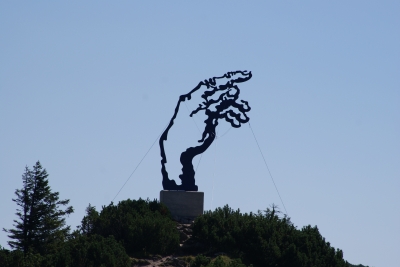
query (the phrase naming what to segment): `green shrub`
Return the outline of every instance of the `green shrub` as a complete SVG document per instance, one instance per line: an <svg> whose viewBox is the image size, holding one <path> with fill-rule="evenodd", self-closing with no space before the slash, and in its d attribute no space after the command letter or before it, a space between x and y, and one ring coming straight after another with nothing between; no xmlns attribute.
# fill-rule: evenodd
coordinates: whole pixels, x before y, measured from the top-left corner
<svg viewBox="0 0 400 267"><path fill-rule="evenodd" d="M275 207L262 212L246 214L241 214L239 210L233 211L228 205L222 208L218 208L213 212L207 212L202 216L198 217L195 221L193 229L193 237L205 244L211 252L222 252L229 253L237 257L242 258L248 263L252 263L256 266L333 266L338 267L347 266L347 264L343 259L343 254L341 250L336 250L330 246L329 242L325 242L316 227L307 226L300 230L295 228L288 217L284 216L280 218Z"/></svg>
<svg viewBox="0 0 400 267"><path fill-rule="evenodd" d="M190 267L197 267L206 266L211 262L211 258L205 256L201 254L200 254L196 256L193 261L190 262Z"/></svg>
<svg viewBox="0 0 400 267"><path fill-rule="evenodd" d="M129 267L131 262L122 245L117 242L113 237L109 237L105 238L98 235L93 235L89 236L79 236L65 242L63 248L57 253L50 258L47 262L48 266L61 267L103 267Z"/></svg>
<svg viewBox="0 0 400 267"><path fill-rule="evenodd" d="M133 256L152 254L166 254L171 253L179 247L179 234L167 208L156 200L152 201L139 199L140 200L127 200L119 202L117 206L112 203L108 206L103 206L99 215L91 208L90 213L82 220L85 224L87 235L96 234L100 235L104 237L112 236L124 246L128 255Z"/></svg>
<svg viewBox="0 0 400 267"><path fill-rule="evenodd" d="M242 263L240 259L230 259L229 257L225 256L220 256L216 257L213 261L212 259L201 254L199 254L194 258L189 261L189 266L192 267L246 267L246 265Z"/></svg>
<svg viewBox="0 0 400 267"><path fill-rule="evenodd" d="M28 252L25 256L23 252L18 250L10 251L0 247L0 266L3 267L42 267L45 263L46 257L40 255L40 254Z"/></svg>
<svg viewBox="0 0 400 267"><path fill-rule="evenodd" d="M240 259L231 259L225 256L219 256L212 261L211 261L209 265L205 266L208 267L246 267L246 265L242 263Z"/></svg>
<svg viewBox="0 0 400 267"><path fill-rule="evenodd" d="M0 248L0 266L3 267L125 267L131 266L131 261L124 248L112 237L104 238L98 235L86 236L78 235L73 238L63 243L62 247L55 253L43 256L39 254L28 252L25 256L22 251L18 250L10 251Z"/></svg>

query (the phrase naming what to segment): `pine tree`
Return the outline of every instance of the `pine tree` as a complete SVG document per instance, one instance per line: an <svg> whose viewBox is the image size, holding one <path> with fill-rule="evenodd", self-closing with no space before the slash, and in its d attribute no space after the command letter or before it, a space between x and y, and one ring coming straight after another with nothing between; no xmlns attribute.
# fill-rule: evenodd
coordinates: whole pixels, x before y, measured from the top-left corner
<svg viewBox="0 0 400 267"><path fill-rule="evenodd" d="M65 225L65 216L70 214L74 211L71 205L64 210L60 206L67 206L70 200L59 200L59 192L52 192L47 178L48 176L46 169L43 169L39 161L33 166L33 171L26 167L23 176L22 174L23 185L22 189L17 189L15 193L17 197L13 200L18 206L16 214L19 220L14 220L14 229L3 229L13 241L8 242L11 248L23 251L25 255L27 252L39 253L43 255L51 252L57 248L57 246L63 242L69 233L70 227Z"/></svg>
<svg viewBox="0 0 400 267"><path fill-rule="evenodd" d="M90 235L94 233L95 225L96 221L99 217L99 213L96 210L94 206L91 206L90 202L88 206L86 209L86 214L82 220L81 219L81 224L78 228L78 231L83 235Z"/></svg>

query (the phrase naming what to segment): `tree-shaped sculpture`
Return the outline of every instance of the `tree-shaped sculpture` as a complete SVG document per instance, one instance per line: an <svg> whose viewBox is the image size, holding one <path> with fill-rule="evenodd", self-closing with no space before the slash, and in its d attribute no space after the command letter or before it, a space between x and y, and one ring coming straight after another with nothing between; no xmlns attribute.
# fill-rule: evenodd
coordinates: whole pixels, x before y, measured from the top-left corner
<svg viewBox="0 0 400 267"><path fill-rule="evenodd" d="M238 101L240 90L237 84L249 80L252 76L251 72L243 71L236 71L234 72L229 72L220 77L215 77L202 81L192 90L187 94L180 96L173 116L169 124L161 136L159 141L162 160L161 159L163 180L162 182L164 190L173 190L198 191L198 187L195 183L195 173L192 162L195 157L208 149L216 137L216 129L219 119L225 119L233 127L238 128L244 123L249 122L249 117L245 114L251 109L247 101L242 100ZM205 100L197 108L191 112L190 117L204 109L207 118L205 121L205 128L202 134L202 138L197 142L202 143L198 146L188 148L180 155L180 161L182 165L182 173L179 177L181 180L181 185L177 185L175 181L169 179L165 165L167 161L164 148L164 143L167 139L168 133L173 124L179 110L180 105L183 101L191 99L193 93L202 88L206 91L200 96ZM219 84L217 83L226 79L226 83Z"/></svg>

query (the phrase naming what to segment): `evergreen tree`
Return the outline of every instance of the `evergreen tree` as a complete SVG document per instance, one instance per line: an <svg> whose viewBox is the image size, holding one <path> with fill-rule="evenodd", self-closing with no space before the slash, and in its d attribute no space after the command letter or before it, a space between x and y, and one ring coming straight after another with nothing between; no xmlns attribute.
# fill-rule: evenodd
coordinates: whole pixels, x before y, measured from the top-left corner
<svg viewBox="0 0 400 267"><path fill-rule="evenodd" d="M33 166L33 171L26 167L23 176L22 174L23 185L22 189L17 189L15 193L17 197L13 200L18 206L16 214L18 219L14 221L14 229L2 229L10 235L7 236L13 240L7 243L14 249L21 250L26 254L29 252L44 254L52 253L63 242L69 233L70 227L65 225L65 216L71 214L73 211L72 205L64 209L60 207L68 205L69 200L59 200L59 192L52 192L47 178L48 176L46 169L43 169L39 161Z"/></svg>
<svg viewBox="0 0 400 267"><path fill-rule="evenodd" d="M99 218L99 214L96 210L94 206L91 206L90 202L89 205L86 209L86 214L82 220L81 221L81 226L78 226L78 231L83 235L90 235L94 233L95 225L96 220Z"/></svg>

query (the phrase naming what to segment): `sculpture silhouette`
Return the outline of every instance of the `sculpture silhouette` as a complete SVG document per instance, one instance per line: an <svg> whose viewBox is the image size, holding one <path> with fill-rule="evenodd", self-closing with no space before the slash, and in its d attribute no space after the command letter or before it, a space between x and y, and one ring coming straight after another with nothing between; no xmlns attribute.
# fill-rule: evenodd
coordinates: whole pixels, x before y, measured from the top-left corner
<svg viewBox="0 0 400 267"><path fill-rule="evenodd" d="M192 162L196 156L206 151L216 137L216 129L219 119L224 119L231 124L232 127L238 128L244 123L249 122L249 117L245 114L251 109L247 101L241 100L239 104L237 101L239 97L240 90L236 84L248 81L252 76L251 72L243 71L236 71L234 72L229 72L220 77L215 77L202 81L192 90L187 94L180 96L174 113L167 127L161 136L159 141L160 147L163 182L162 182L164 190L173 190L198 191L198 187L195 183L195 173ZM173 124L178 113L181 102L191 99L192 94L204 86L205 91L201 96L204 100L200 106L191 112L190 117L204 109L208 119L204 121L206 125L201 138L198 142L202 145L187 148L180 156L180 161L182 165L182 174L178 176L181 180L181 185L177 185L175 181L169 179L165 165L167 161L164 148L164 143L167 139L168 133ZM224 79L228 81L224 84L217 85L217 82ZM220 96L215 99L211 97L220 92Z"/></svg>

